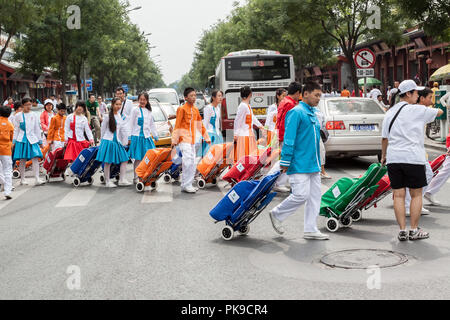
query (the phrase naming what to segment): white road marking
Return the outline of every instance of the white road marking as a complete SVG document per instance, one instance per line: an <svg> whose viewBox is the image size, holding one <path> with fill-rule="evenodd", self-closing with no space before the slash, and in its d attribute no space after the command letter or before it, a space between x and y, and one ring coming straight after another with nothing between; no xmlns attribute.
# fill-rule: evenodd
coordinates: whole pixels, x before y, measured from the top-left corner
<svg viewBox="0 0 450 320"><path fill-rule="evenodd" d="M161 181L162 182L158 182L158 186L156 190L152 191L153 192L147 191L145 192L142 198L141 203L145 204L148 203L165 203L172 202L173 200L173 188L174 186L170 183L165 183Z"/></svg>
<svg viewBox="0 0 450 320"><path fill-rule="evenodd" d="M94 197L98 190L98 188L94 188L90 186L82 187L75 189L67 194L56 206L56 208L79 207L87 206Z"/></svg>

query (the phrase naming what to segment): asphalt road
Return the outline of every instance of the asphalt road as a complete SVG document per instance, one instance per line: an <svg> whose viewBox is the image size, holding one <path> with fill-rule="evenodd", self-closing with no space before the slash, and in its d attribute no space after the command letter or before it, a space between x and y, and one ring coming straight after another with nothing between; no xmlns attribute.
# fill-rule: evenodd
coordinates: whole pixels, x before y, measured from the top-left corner
<svg viewBox="0 0 450 320"><path fill-rule="evenodd" d="M396 239L398 228L394 218L391 198L384 199L378 208L364 212L364 219L350 228L331 235L331 240L323 242L307 241L303 239L303 208L286 222L287 232L284 237L277 236L271 226L267 210L253 223L249 236L238 236L228 243L221 239L221 224L214 224L208 213L228 190L222 185L202 190L194 195L181 193L179 186L161 183L159 191L140 195L132 188L110 190L100 186L98 176L93 186L75 189L67 182L55 182L39 187L17 187L12 202L0 201L0 299L303 299L408 299L412 298L435 299L450 299L450 183L436 196L446 207L427 207L433 214L422 218L421 226L431 233L431 240L400 243ZM380 270L378 289L368 286L370 275L367 270L349 270L326 267L318 261L326 254L347 249L385 249L408 255L409 262L401 266ZM323 191L327 190L338 178L360 176L376 158L365 157L328 161L328 171L335 179L324 182ZM268 209L276 206L285 196L277 196ZM320 229L325 232L325 218L319 217ZM430 151L430 158L437 156L439 152Z"/></svg>

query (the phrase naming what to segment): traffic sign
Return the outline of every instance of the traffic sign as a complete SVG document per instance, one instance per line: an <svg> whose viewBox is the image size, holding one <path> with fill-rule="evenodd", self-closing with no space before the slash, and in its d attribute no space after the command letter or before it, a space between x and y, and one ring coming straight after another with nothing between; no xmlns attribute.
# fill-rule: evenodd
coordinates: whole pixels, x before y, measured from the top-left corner
<svg viewBox="0 0 450 320"><path fill-rule="evenodd" d="M93 80L91 79L86 79L86 90L89 92L93 91ZM83 88L85 86L84 81L83 79L81 84Z"/></svg>
<svg viewBox="0 0 450 320"><path fill-rule="evenodd" d="M360 49L355 55L354 59L356 66L360 69L364 69L373 68L375 65L376 61L376 57L374 53L369 49Z"/></svg>
<svg viewBox="0 0 450 320"><path fill-rule="evenodd" d="M375 71L372 67L371 69L357 69L357 77L360 78L364 78L369 77L373 78L375 75Z"/></svg>

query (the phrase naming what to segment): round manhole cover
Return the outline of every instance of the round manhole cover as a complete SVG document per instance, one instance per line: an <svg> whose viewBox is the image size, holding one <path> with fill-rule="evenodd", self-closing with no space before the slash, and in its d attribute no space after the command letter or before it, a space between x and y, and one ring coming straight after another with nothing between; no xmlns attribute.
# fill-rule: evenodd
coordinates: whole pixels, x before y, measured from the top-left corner
<svg viewBox="0 0 450 320"><path fill-rule="evenodd" d="M403 254L391 251L383 250L361 249L355 250L348 250L332 253L325 256L321 259L322 263L328 266L336 268L355 269L366 269L370 267L377 266L380 268L387 268L401 265L409 261L408 260L407 256Z"/></svg>

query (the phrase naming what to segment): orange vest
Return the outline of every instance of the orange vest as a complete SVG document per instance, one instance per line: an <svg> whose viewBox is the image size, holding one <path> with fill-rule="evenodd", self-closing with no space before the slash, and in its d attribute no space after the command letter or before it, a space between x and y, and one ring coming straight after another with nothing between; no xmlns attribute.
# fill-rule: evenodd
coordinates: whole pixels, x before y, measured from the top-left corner
<svg viewBox="0 0 450 320"><path fill-rule="evenodd" d="M61 117L58 113L57 115L52 118L48 132L47 140L50 142L51 141L57 141L64 142L65 140L65 126L66 116Z"/></svg>
<svg viewBox="0 0 450 320"><path fill-rule="evenodd" d="M183 143L195 144L195 134L197 128L202 134L206 141L210 141L210 139L206 129L203 124L198 108L188 103L178 108L177 112L175 128L174 129L172 139L172 143L176 144Z"/></svg>
<svg viewBox="0 0 450 320"><path fill-rule="evenodd" d="M14 134L14 126L9 122L8 118L0 117L0 156L11 156L12 154L12 145Z"/></svg>

